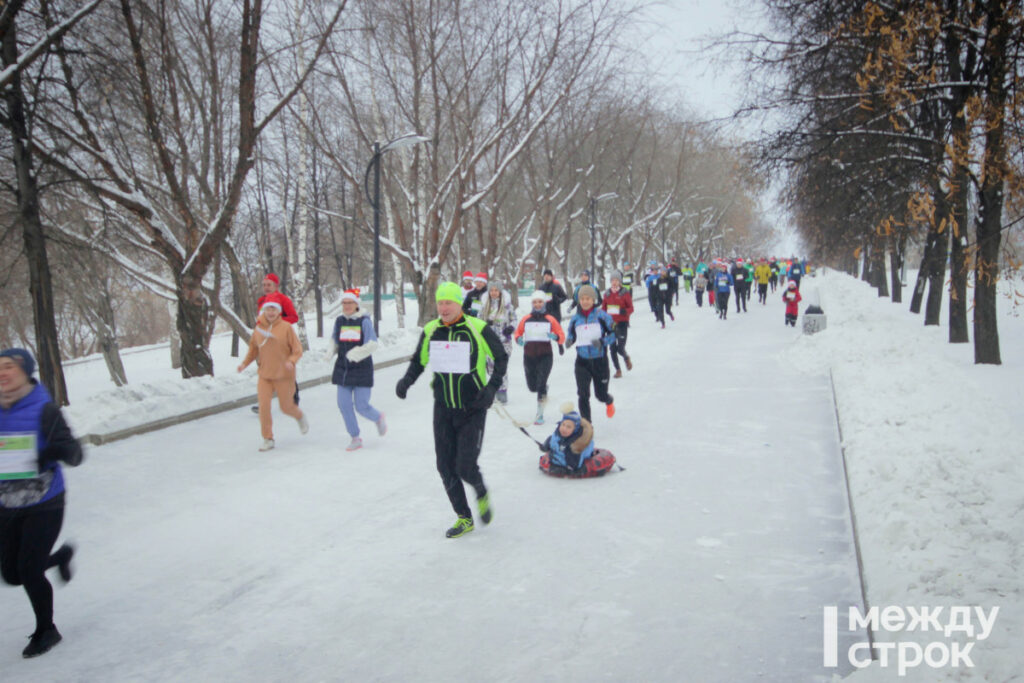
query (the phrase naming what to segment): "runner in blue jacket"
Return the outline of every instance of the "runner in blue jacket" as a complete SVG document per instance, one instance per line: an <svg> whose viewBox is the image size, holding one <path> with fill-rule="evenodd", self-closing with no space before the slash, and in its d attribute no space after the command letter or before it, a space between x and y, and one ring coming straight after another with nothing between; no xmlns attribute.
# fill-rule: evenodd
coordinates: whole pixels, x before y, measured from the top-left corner
<svg viewBox="0 0 1024 683"><path fill-rule="evenodd" d="M606 415L610 418L615 415L614 399L608 392L610 377L609 364L606 349L616 342L614 331L614 323L610 315L604 311L596 308L597 292L591 285L584 285L579 291L579 310L570 321L566 335L566 346L570 347L578 341L575 368L580 414L589 421L591 417L590 406L590 385L593 381L595 398L606 404Z"/></svg>
<svg viewBox="0 0 1024 683"><path fill-rule="evenodd" d="M714 274L712 282L716 292L716 305L718 309L719 318L723 320L727 319L728 307L728 302L731 288L735 285L734 277L727 271L727 266L723 264L720 271Z"/></svg>

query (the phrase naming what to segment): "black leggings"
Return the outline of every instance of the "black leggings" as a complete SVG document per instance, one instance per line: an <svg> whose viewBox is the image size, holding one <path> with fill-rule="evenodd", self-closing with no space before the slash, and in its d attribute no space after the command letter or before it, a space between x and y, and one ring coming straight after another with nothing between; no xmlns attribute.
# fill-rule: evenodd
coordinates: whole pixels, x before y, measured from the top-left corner
<svg viewBox="0 0 1024 683"><path fill-rule="evenodd" d="M537 393L539 401L547 397L547 381L551 371L553 363L553 355L549 353L544 355L534 356L524 356L524 368L528 389L531 393Z"/></svg>
<svg viewBox="0 0 1024 683"><path fill-rule="evenodd" d="M476 410L450 409L435 401L434 412L434 432L437 469L454 511L459 517L472 518L465 491L463 481L472 486L478 498L486 494L486 490L478 463L484 432L487 410Z"/></svg>
<svg viewBox="0 0 1024 683"><path fill-rule="evenodd" d="M620 367L617 356L621 355L625 360L629 357L625 350L628 334L628 322L622 321L615 323L614 332L616 337L616 341L611 347L611 358L616 370L619 371Z"/></svg>
<svg viewBox="0 0 1024 683"><path fill-rule="evenodd" d="M58 563L51 555L51 551L59 535L62 525L65 507L61 505L40 510L18 511L0 516L0 572L4 581L11 585L23 585L35 613L37 633L53 625L53 589L44 572Z"/></svg>
<svg viewBox="0 0 1024 683"><path fill-rule="evenodd" d="M609 404L613 402L613 398L608 392L610 374L607 356L602 356L598 358L586 359L578 356L575 363L575 376L578 390L579 408L580 415L589 421L591 417L590 404L590 385L593 381L595 398L604 403Z"/></svg>

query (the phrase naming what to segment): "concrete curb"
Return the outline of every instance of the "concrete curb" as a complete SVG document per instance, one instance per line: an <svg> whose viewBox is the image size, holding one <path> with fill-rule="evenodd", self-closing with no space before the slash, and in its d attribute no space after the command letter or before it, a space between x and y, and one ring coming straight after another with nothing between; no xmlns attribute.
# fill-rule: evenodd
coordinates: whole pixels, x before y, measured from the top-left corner
<svg viewBox="0 0 1024 683"><path fill-rule="evenodd" d="M168 417L112 432L100 434L90 433L83 436L80 440L84 443L97 446L170 427L242 407L256 404L257 400L256 394L252 394L229 402L209 406L177 415ZM331 374L319 377L299 382L299 389L305 389L330 382ZM390 367L408 362L412 356L405 356L374 364L374 370Z"/></svg>

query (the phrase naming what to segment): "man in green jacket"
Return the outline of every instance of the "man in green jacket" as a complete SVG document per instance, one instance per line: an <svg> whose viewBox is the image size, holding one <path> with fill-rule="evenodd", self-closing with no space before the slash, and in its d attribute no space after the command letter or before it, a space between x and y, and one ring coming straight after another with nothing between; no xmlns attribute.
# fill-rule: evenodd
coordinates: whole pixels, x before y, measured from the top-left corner
<svg viewBox="0 0 1024 683"><path fill-rule="evenodd" d="M463 482L468 483L475 490L480 520L487 525L492 517L488 494L477 463L482 444L487 411L493 401L507 369L508 357L500 340L489 326L480 319L464 314L462 307L462 290L457 283L445 282L438 287L435 297L439 317L425 325L406 372L396 385L396 395L404 400L408 390L431 362L433 373L434 412L433 423L437 468L457 519L453 527L447 530L446 536L454 539L475 529ZM493 359L493 371L488 379L486 367L488 357Z"/></svg>

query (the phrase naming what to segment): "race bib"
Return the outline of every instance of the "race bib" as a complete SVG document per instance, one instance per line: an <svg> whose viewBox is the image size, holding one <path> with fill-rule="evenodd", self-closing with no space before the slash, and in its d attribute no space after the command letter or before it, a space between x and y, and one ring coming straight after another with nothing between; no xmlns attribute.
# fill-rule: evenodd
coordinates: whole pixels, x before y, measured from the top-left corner
<svg viewBox="0 0 1024 683"><path fill-rule="evenodd" d="M35 433L29 432L25 433L18 433L0 434L0 480L28 479L38 477L38 453Z"/></svg>
<svg viewBox="0 0 1024 683"><path fill-rule="evenodd" d="M339 333L338 341L343 342L359 342L361 338L361 327L357 326L341 326Z"/></svg>
<svg viewBox="0 0 1024 683"><path fill-rule="evenodd" d="M735 281L744 281L745 277L745 275L741 273L739 273L734 276Z"/></svg>
<svg viewBox="0 0 1024 683"><path fill-rule="evenodd" d="M620 315L620 305L606 305L606 312L610 315Z"/></svg>
<svg viewBox="0 0 1024 683"><path fill-rule="evenodd" d="M575 332L578 345L587 345L593 340L601 338L602 332L600 324L596 323L588 323L576 326Z"/></svg>
<svg viewBox="0 0 1024 683"><path fill-rule="evenodd" d="M523 337L526 342L550 341L548 335L551 331L551 326L549 322L527 322L524 326L524 333Z"/></svg>
<svg viewBox="0 0 1024 683"><path fill-rule="evenodd" d="M429 364L433 372L457 374L467 374L470 370L470 343L466 341L430 341L429 346Z"/></svg>
<svg viewBox="0 0 1024 683"><path fill-rule="evenodd" d="M666 291L668 288L668 284L666 283L662 283L657 287L662 291Z"/></svg>
<svg viewBox="0 0 1024 683"><path fill-rule="evenodd" d="M479 299L474 299L471 304L470 308L474 313L478 313L482 307L482 301Z"/></svg>
<svg viewBox="0 0 1024 683"><path fill-rule="evenodd" d="M544 297L545 302L550 302L552 299L552 293L550 292L544 292Z"/></svg>

